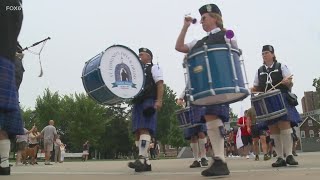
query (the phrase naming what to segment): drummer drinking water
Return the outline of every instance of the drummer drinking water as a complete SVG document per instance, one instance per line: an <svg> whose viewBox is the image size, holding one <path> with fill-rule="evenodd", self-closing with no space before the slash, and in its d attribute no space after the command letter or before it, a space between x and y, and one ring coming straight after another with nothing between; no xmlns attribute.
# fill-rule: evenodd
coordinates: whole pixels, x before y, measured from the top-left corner
<svg viewBox="0 0 320 180"><path fill-rule="evenodd" d="M224 104L222 105L207 105L205 112L205 119L207 127L207 133L209 138L213 145L214 156L212 165L201 173L204 176L214 176L229 175L230 173L227 164L225 160L224 149L224 135L225 137L224 125L223 123L229 120L229 104ZM196 48L202 47L204 43L209 44L226 44L227 40L225 36L226 35L226 31L223 26L222 15L220 10L217 5L213 4L209 4L202 6L199 10L201 17L201 22L203 30L209 35L200 40L195 40L189 43L185 44L185 37L189 27L192 22L192 17L186 17L181 31L176 42L175 49L180 52L187 53ZM234 40L232 45L233 47L236 46L236 42Z"/></svg>
<svg viewBox="0 0 320 180"><path fill-rule="evenodd" d="M136 139L135 143L139 150L139 156L137 160L128 164L129 167L135 169L136 172L151 171L151 165L148 156L148 148L150 144L151 139L151 135L154 135L156 131L157 117L156 111L162 107L162 101L164 88L163 85L163 77L161 68L157 65L153 65L152 61L153 55L149 49L145 48L139 48L139 56L145 70L145 82L143 90L138 96L133 99L132 120L133 132L135 135Z"/></svg>
<svg viewBox="0 0 320 180"><path fill-rule="evenodd" d="M271 165L273 167L278 167L290 165L298 165L298 162L294 158L292 154L292 147L293 143L291 135L292 131L292 127L297 126L301 120L299 115L294 105L289 103L290 101L289 93L293 85L291 72L289 70L286 65L277 62L273 46L269 45L265 45L262 49L263 64L258 70L255 76L253 85L252 92L265 92L273 88L280 90L284 100L285 107L287 110L287 115L267 121L261 122L265 124L269 129L271 134L270 136L274 141L275 146L275 150L277 154L277 161ZM286 154L286 157L283 156Z"/></svg>

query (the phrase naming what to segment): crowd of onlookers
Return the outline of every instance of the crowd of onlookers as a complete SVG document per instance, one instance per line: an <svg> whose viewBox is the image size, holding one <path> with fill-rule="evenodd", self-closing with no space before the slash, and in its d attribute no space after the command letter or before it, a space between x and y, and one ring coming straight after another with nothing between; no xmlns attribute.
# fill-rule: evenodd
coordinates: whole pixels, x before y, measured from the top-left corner
<svg viewBox="0 0 320 180"><path fill-rule="evenodd" d="M259 130L259 132L253 132L248 121L248 119L245 114L245 116L239 118L237 122L237 126L233 127L226 131L225 142L225 153L226 157L244 157L248 159L250 158L250 155L255 157L255 160L259 160L259 156L260 152L264 152L264 160L269 160L272 156L276 158L276 153L273 149L274 145L273 139L270 138L270 130ZM293 128L292 138L293 142L293 152L292 152L294 156L298 156L296 152L296 148L300 139L297 137L295 129ZM238 133L239 129L241 132L241 136L237 138ZM237 141L242 141L240 146L237 146Z"/></svg>
<svg viewBox="0 0 320 180"><path fill-rule="evenodd" d="M61 140L54 125L54 121L50 120L48 125L40 132L39 132L35 124L32 129L28 130L24 127L24 135L16 135L16 165L29 164L38 164L37 159L38 161L38 153L45 153L45 165L53 165L49 162L52 161L61 163L64 161L64 157L66 149L66 146Z"/></svg>

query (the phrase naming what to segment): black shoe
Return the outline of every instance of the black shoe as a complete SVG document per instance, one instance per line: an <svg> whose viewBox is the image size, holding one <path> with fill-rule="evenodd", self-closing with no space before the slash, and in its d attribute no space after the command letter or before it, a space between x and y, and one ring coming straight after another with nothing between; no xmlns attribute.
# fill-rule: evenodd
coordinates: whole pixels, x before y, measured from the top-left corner
<svg viewBox="0 0 320 180"><path fill-rule="evenodd" d="M255 157L255 161L259 161L259 155L256 155Z"/></svg>
<svg viewBox="0 0 320 180"><path fill-rule="evenodd" d="M135 172L141 172L150 171L152 170L151 165L150 163L150 165L146 164L146 160L145 158L144 163L140 163L142 162L139 160L137 161L140 161L136 163L135 166Z"/></svg>
<svg viewBox="0 0 320 180"><path fill-rule="evenodd" d="M272 163L272 167L280 167L287 166L287 165L286 161L282 158L278 158L276 162L274 163Z"/></svg>
<svg viewBox="0 0 320 180"><path fill-rule="evenodd" d="M218 176L229 175L230 173L229 169L228 168L226 163L224 162L219 158L214 158L214 161L211 166L207 169L201 172L201 175L204 176Z"/></svg>
<svg viewBox="0 0 320 180"><path fill-rule="evenodd" d="M298 165L298 162L294 159L292 155L288 155L290 156L287 156L286 161L287 164L292 165Z"/></svg>
<svg viewBox="0 0 320 180"><path fill-rule="evenodd" d="M135 169L136 165L140 162L141 163L139 159L138 159L133 162L129 162L128 165L129 168Z"/></svg>
<svg viewBox="0 0 320 180"><path fill-rule="evenodd" d="M208 166L208 160L205 158L201 158L201 166Z"/></svg>
<svg viewBox="0 0 320 180"><path fill-rule="evenodd" d="M5 168L0 167L0 175L10 175L10 167L3 167Z"/></svg>
<svg viewBox="0 0 320 180"><path fill-rule="evenodd" d="M201 165L199 161L195 161L188 167L193 168L201 167Z"/></svg>
<svg viewBox="0 0 320 180"><path fill-rule="evenodd" d="M264 161L270 160L272 158L267 154L265 154L264 157Z"/></svg>
<svg viewBox="0 0 320 180"><path fill-rule="evenodd" d="M292 152L293 156L298 156L298 154L294 151Z"/></svg>
<svg viewBox="0 0 320 180"><path fill-rule="evenodd" d="M137 160L136 160L133 162L129 162L128 165L129 168L135 169L136 165L140 163L140 160L138 159L143 159L145 158L141 155L139 155Z"/></svg>
<svg viewBox="0 0 320 180"><path fill-rule="evenodd" d="M274 150L273 153L273 157L277 157L277 154Z"/></svg>

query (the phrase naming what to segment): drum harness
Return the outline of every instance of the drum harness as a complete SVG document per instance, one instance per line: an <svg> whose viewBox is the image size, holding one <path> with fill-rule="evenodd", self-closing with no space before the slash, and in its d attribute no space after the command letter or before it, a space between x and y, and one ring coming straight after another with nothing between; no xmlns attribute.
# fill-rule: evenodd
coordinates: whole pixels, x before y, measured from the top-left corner
<svg viewBox="0 0 320 180"><path fill-rule="evenodd" d="M271 88L275 88L276 87L272 85L272 79L271 74L274 72L279 72L278 68L280 67L276 67L276 69L268 73L266 72L261 72L260 75L267 75L266 78L267 78L266 82L266 86L264 92L267 92L268 84L270 84Z"/></svg>

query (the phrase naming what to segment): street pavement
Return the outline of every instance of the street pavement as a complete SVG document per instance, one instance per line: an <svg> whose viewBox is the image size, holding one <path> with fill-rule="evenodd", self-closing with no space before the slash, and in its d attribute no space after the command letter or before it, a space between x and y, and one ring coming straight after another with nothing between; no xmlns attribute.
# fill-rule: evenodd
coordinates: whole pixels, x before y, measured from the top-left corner
<svg viewBox="0 0 320 180"><path fill-rule="evenodd" d="M299 166L293 167L272 168L271 163L277 160L274 158L268 161L263 161L262 154L260 157L261 161L254 161L254 159L248 159L236 157L232 158L227 158L227 162L231 173L229 176L221 177L202 177L200 172L206 168L198 168L190 169L189 166L192 163L193 159L174 159L152 160L152 172L137 173L127 167L128 161L91 161L81 162L83 161L74 162L54 163L50 166L46 165L42 162L39 162L39 165L15 166L12 167L12 176L0 176L1 180L11 179L18 180L73 180L98 180L102 179L129 180L172 180L170 179L192 180L202 179L249 180L320 180L320 152L314 152L312 153L300 153L296 159L299 163Z"/></svg>

